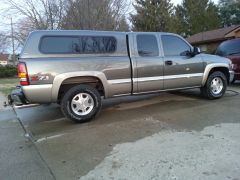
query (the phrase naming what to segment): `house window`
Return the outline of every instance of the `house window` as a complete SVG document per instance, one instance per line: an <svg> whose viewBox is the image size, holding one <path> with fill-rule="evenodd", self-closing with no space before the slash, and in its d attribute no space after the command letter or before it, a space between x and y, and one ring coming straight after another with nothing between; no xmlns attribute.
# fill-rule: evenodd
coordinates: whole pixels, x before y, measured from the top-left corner
<svg viewBox="0 0 240 180"><path fill-rule="evenodd" d="M206 52L208 50L207 45L200 45L199 47L202 52Z"/></svg>

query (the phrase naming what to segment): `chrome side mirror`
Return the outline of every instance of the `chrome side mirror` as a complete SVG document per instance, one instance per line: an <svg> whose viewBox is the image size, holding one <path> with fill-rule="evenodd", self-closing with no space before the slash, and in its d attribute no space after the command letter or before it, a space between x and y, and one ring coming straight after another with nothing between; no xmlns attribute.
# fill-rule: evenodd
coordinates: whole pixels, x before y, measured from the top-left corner
<svg viewBox="0 0 240 180"><path fill-rule="evenodd" d="M201 53L201 51L199 47L194 47L193 50L193 54L196 55L197 55Z"/></svg>

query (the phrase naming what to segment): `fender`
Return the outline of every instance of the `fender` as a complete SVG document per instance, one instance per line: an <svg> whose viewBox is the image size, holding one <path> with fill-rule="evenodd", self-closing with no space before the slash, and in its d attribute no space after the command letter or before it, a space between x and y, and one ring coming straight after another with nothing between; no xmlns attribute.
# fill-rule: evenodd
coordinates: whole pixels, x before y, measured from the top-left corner
<svg viewBox="0 0 240 180"><path fill-rule="evenodd" d="M103 85L104 89L105 97L109 97L108 96L107 79L104 73L96 71L83 71L79 72L72 72L60 74L55 77L53 82L52 91L52 101L55 102L57 101L59 91L60 87L64 80L69 79L67 78L78 77L82 77L86 76L93 77L100 79Z"/></svg>
<svg viewBox="0 0 240 180"><path fill-rule="evenodd" d="M229 69L229 65L225 63L215 63L211 64L208 64L205 68L204 74L203 75L202 86L204 86L208 78L210 71L214 68L223 67Z"/></svg>

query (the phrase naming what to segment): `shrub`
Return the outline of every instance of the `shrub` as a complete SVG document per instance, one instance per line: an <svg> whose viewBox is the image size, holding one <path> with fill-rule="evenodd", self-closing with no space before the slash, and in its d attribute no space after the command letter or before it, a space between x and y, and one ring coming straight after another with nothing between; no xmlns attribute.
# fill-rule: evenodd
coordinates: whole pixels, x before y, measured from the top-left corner
<svg viewBox="0 0 240 180"><path fill-rule="evenodd" d="M5 65L7 66L0 66L0 78L12 77L17 76L17 68L15 66L9 65Z"/></svg>

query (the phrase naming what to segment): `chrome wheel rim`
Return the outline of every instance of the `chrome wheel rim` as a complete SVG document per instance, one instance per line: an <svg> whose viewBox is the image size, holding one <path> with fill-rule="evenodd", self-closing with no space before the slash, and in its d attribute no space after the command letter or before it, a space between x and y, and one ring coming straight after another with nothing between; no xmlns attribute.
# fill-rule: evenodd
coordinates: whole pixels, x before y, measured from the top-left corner
<svg viewBox="0 0 240 180"><path fill-rule="evenodd" d="M211 83L211 92L215 95L217 95L221 93L223 89L224 85L223 87L223 82L221 78L219 77L217 77L213 79Z"/></svg>
<svg viewBox="0 0 240 180"><path fill-rule="evenodd" d="M83 116L88 114L93 110L94 106L94 101L91 95L87 93L80 93L75 96L74 97L71 102L71 107L74 113L78 115Z"/></svg>

